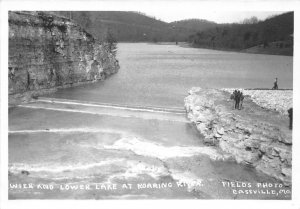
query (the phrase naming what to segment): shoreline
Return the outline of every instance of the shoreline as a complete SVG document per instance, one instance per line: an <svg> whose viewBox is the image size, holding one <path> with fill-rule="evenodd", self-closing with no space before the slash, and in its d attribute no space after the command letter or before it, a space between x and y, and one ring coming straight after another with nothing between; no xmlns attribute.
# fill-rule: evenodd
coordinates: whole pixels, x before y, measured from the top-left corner
<svg viewBox="0 0 300 209"><path fill-rule="evenodd" d="M51 88L47 88L32 90L27 91L18 93L14 93L10 94L9 93L8 102L9 107L13 107L20 104L25 103L27 103L41 96L45 96L49 94L51 94L55 92L59 89L63 89L68 88L75 87L87 84L90 84L98 82L102 82L107 79L105 78L101 79L88 81L85 81L67 84L64 84L60 86L56 86Z"/></svg>
<svg viewBox="0 0 300 209"><path fill-rule="evenodd" d="M194 46L190 43L186 42L178 42L177 46L176 43L176 42L138 42L124 42L120 41L117 43L124 44L139 44L143 43L145 44L162 45L160 46L167 45L172 45L181 47L185 48L202 49L212 50L216 51L229 52L239 53L248 54L267 55L274 56L295 57L292 55L283 54L277 53L270 53L260 52L247 51L247 49L238 50L232 49L218 48L200 47Z"/></svg>
<svg viewBox="0 0 300 209"><path fill-rule="evenodd" d="M184 46L187 47L203 49L209 49L217 51L233 52L249 54L258 54L269 55L284 56L293 57L293 55L287 54L282 53L278 52L275 53L270 51L257 51L249 50L254 47L243 49L237 49L219 48L215 48L200 46L196 46L191 43L188 43Z"/></svg>
<svg viewBox="0 0 300 209"><path fill-rule="evenodd" d="M201 49L205 49L217 51L232 52L248 54L268 55L278 56L282 56L293 57L293 55L290 55L278 53L256 52L254 52L247 49L240 49L242 50L234 49L218 48L202 47L204 46L199 47L197 46L193 46L193 44L186 42L178 42L178 44L176 45L176 42L124 42L121 41L117 43L126 43L130 44L131 43L135 44L140 43L150 44L157 45L173 45L187 48Z"/></svg>

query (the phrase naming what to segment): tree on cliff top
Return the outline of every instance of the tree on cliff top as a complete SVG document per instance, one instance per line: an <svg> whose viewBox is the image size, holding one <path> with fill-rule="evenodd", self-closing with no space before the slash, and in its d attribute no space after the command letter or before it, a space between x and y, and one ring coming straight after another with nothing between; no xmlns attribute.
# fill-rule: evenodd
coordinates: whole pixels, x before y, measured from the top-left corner
<svg viewBox="0 0 300 209"><path fill-rule="evenodd" d="M116 55L117 49L117 41L113 34L110 30L107 30L106 36L104 41L108 43L108 47L110 52L114 55Z"/></svg>

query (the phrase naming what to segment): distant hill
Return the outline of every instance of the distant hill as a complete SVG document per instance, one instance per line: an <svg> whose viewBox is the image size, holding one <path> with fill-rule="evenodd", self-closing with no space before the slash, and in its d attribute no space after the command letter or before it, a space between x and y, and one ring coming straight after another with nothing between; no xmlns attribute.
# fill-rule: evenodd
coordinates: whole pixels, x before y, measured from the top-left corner
<svg viewBox="0 0 300 209"><path fill-rule="evenodd" d="M223 24L207 30L197 32L189 37L189 42L198 47L233 50L242 50L246 52L276 54L293 55L294 12L292 12L288 12L256 23L242 24Z"/></svg>
<svg viewBox="0 0 300 209"><path fill-rule="evenodd" d="M212 28L218 26L218 24L214 22L206 20L200 19L189 19L185 20L182 20L169 23L170 24L176 26L174 27L184 28L189 30L198 32L207 30Z"/></svg>
<svg viewBox="0 0 300 209"><path fill-rule="evenodd" d="M155 42L160 41L187 41L188 37L196 31L192 30L188 30L185 28L171 24L158 20L153 17L149 17L144 14L136 12L112 11L76 11L72 12L55 12L59 14L73 19L90 33L99 39L103 39L109 30L113 34L118 41L136 42L147 41L151 41Z"/></svg>

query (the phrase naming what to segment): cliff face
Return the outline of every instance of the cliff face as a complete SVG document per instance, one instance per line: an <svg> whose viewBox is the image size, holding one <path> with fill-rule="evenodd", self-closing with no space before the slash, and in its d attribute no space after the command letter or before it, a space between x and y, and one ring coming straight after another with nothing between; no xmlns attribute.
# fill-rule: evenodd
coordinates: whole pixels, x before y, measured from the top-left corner
<svg viewBox="0 0 300 209"><path fill-rule="evenodd" d="M91 82L104 79L110 75L117 72L119 68L118 62L115 57L108 49L108 43L96 43L95 39L76 24L68 19L44 12L9 12L9 68L8 72L9 82L9 91L10 97L28 92L42 92L43 90L69 86L84 82Z"/></svg>
<svg viewBox="0 0 300 209"><path fill-rule="evenodd" d="M211 145L215 145L232 156L238 162L252 167L283 182L287 185L291 185L292 163L292 131L288 129L288 117L277 112L269 110L263 109L256 104L248 97L244 98L243 110L232 110L233 103L229 100L230 94L220 90L214 89L209 89L193 88L185 99L185 106L189 119L194 122L198 130L204 137L204 142Z"/></svg>

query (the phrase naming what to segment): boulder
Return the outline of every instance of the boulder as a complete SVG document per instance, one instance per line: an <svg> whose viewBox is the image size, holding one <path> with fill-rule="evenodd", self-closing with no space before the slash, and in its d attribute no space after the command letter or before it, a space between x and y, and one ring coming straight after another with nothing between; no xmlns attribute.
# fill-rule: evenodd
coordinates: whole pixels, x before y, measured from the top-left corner
<svg viewBox="0 0 300 209"><path fill-rule="evenodd" d="M223 136L219 135L221 134L215 133L214 137L217 138L221 138Z"/></svg>
<svg viewBox="0 0 300 209"><path fill-rule="evenodd" d="M192 87L192 89L190 89L188 93L190 94L188 95L192 95L202 90L201 89L200 87Z"/></svg>
<svg viewBox="0 0 300 209"><path fill-rule="evenodd" d="M23 170L22 169L21 174L29 176L28 175L31 173L29 171Z"/></svg>
<svg viewBox="0 0 300 209"><path fill-rule="evenodd" d="M290 168L284 167L286 168L282 168L281 173L285 176L291 178L292 176L292 169Z"/></svg>
<svg viewBox="0 0 300 209"><path fill-rule="evenodd" d="M217 133L221 135L225 134L224 133L224 128L222 127L218 129L217 128Z"/></svg>

